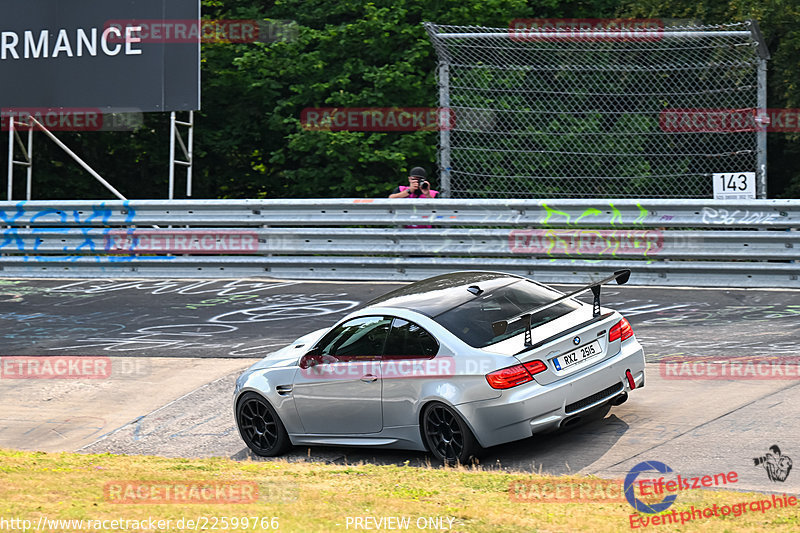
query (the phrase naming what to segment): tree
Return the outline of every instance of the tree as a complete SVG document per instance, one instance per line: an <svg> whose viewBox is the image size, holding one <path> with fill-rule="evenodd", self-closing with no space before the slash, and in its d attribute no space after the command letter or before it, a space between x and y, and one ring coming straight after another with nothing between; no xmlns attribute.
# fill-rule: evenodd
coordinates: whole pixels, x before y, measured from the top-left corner
<svg viewBox="0 0 800 533"><path fill-rule="evenodd" d="M800 58L800 33L793 24L800 15L795 0L700 0L628 0L620 4L606 0L540 0L528 3L522 0L279 0L273 3L254 0L203 0L203 17L215 19L295 20L297 37L270 43L206 43L202 49L202 111L197 115L195 137L195 198L294 197L383 197L402 180L404 172L418 164L434 171L439 135L435 132L394 133L305 131L300 124L301 110L311 107L437 107L436 55L421 24L424 20L444 24L507 27L512 18L580 17L622 17L689 18L706 24L758 18L772 53L769 72L769 107L800 107L800 86L797 82ZM115 132L58 134L65 142L129 198L165 198L167 190L169 129L167 113L146 113L143 126L133 133ZM39 133L35 154L34 198L108 198L110 194ZM769 138L770 195L800 195L800 172L793 163L800 157L800 134L770 133ZM23 195L23 180L17 179L16 197Z"/></svg>
<svg viewBox="0 0 800 533"><path fill-rule="evenodd" d="M758 20L772 57L768 63L768 79L767 84L769 108L800 108L800 31L796 22L800 19L800 4L793 0L734 0L730 1L710 0L638 0L624 2L619 9L620 16L689 19L695 23L710 24L745 21L751 19ZM768 133L768 145L767 149L769 190L769 197L800 197L800 169L795 163L800 157L800 133Z"/></svg>

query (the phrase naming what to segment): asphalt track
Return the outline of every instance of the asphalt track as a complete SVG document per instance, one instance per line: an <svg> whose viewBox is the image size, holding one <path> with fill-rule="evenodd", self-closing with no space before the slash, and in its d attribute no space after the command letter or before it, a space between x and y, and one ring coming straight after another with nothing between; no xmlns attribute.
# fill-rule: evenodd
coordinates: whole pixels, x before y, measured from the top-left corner
<svg viewBox="0 0 800 533"><path fill-rule="evenodd" d="M0 382L0 446L9 448L143 454L195 457L220 456L252 460L234 426L230 403L233 381L240 371L262 356L310 330L329 325L355 306L398 285L386 283L291 282L266 280L0 280L0 350L4 373ZM603 303L627 315L647 354L647 385L602 420L593 421L565 433L533 438L489 449L481 459L484 466L559 474L583 473L619 479L641 460L661 461L687 477L737 471L739 482L729 488L800 494L800 472L792 472L784 482L770 482L763 467L754 465L753 458L765 455L771 445L779 445L783 454L800 461L800 426L797 412L800 395L797 375L714 380L669 376L664 363L680 357L696 361L765 358L781 362L800 356L800 291L685 289L624 286L605 289ZM113 370L103 379L16 379L5 372L9 356L109 356ZM382 450L316 447L292 450L289 460L425 464L425 454Z"/></svg>

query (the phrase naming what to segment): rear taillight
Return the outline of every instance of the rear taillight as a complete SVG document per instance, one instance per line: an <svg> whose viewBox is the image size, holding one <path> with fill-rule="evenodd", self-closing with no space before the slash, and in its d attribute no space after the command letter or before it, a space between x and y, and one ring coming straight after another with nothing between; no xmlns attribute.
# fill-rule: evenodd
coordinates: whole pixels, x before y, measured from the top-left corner
<svg viewBox="0 0 800 533"><path fill-rule="evenodd" d="M490 373L485 376L490 386L496 389L505 389L513 387L532 380L530 373L523 365L520 364L498 370Z"/></svg>
<svg viewBox="0 0 800 533"><path fill-rule="evenodd" d="M632 328L629 322L623 317L618 323L611 327L609 331L609 342L617 340L626 340L632 337L633 333Z"/></svg>
<svg viewBox="0 0 800 533"><path fill-rule="evenodd" d="M499 389L506 389L514 387L533 380L532 376L546 370L546 366L542 361L536 360L534 361L515 365L491 372L485 376L487 381L492 388Z"/></svg>
<svg viewBox="0 0 800 533"><path fill-rule="evenodd" d="M535 375L547 369L546 364L539 360L534 361L525 363L522 365L532 374L530 375Z"/></svg>

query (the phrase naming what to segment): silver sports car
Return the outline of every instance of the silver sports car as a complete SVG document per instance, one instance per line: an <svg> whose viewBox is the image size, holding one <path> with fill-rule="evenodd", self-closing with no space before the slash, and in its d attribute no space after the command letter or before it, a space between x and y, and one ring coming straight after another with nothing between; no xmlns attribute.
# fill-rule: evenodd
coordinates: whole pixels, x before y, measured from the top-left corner
<svg viewBox="0 0 800 533"><path fill-rule="evenodd" d="M627 320L617 312L600 306L600 286L611 281L626 283L631 271L625 270L567 294L520 276L494 272L455 272L409 284L365 304L331 327L309 333L250 367L237 380L234 393L234 414L241 437L253 453L267 457L282 454L291 445L370 446L429 451L438 461L463 464L483 448L566 427L625 401L629 391L644 386L644 353ZM591 290L594 304L580 303L574 296Z"/></svg>

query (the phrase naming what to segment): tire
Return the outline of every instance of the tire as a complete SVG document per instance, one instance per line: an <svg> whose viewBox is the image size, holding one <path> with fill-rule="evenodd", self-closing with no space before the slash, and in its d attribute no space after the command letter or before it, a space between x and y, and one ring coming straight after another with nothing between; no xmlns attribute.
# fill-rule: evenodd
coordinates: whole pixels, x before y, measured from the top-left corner
<svg viewBox="0 0 800 533"><path fill-rule="evenodd" d="M241 396L237 404L236 421L241 437L252 452L257 455L267 457L273 457L282 454L289 449L291 443L285 428L273 407L259 394L252 392L247 392Z"/></svg>
<svg viewBox="0 0 800 533"><path fill-rule="evenodd" d="M439 402L432 402L425 407L421 419L421 430L426 447L436 460L448 465L467 464L476 457L481 449L470 429L458 414L451 407Z"/></svg>

